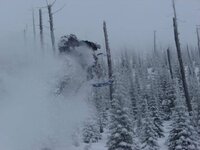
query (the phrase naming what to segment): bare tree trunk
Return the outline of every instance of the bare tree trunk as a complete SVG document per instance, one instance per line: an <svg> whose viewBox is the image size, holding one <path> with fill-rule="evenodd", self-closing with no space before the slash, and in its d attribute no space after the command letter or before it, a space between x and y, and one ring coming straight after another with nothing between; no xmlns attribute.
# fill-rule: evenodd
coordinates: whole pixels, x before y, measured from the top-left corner
<svg viewBox="0 0 200 150"><path fill-rule="evenodd" d="M195 74L193 64L193 62L190 54L189 47L187 44L187 53L189 61L189 65L188 65L190 76L191 74L194 78Z"/></svg>
<svg viewBox="0 0 200 150"><path fill-rule="evenodd" d="M191 116L192 108L192 107L189 94L188 88L186 80L185 72L182 58L181 49L180 43L178 30L177 21L176 13L175 4L174 0L173 0L173 4L174 14L173 20L174 34L175 41L177 52L180 68L182 80L183 85L184 93L186 99L186 103L188 110L188 111Z"/></svg>
<svg viewBox="0 0 200 150"><path fill-rule="evenodd" d="M167 51L167 55L169 67L171 78L172 80L173 78L173 73L172 69L171 60L170 49L168 47Z"/></svg>
<svg viewBox="0 0 200 150"><path fill-rule="evenodd" d="M25 29L23 31L24 42L25 48L27 45L27 34L28 26L26 25Z"/></svg>
<svg viewBox="0 0 200 150"><path fill-rule="evenodd" d="M40 36L40 40L41 48L44 52L44 41L43 28L43 24L42 15L42 11L43 10L39 9L39 22Z"/></svg>
<svg viewBox="0 0 200 150"><path fill-rule="evenodd" d="M199 28L198 27L196 28L197 38L198 50L199 56L200 58L200 41L199 32Z"/></svg>
<svg viewBox="0 0 200 150"><path fill-rule="evenodd" d="M154 54L157 55L157 50L156 37L156 31L154 31Z"/></svg>
<svg viewBox="0 0 200 150"><path fill-rule="evenodd" d="M34 9L32 9L32 15L33 27L33 31L34 41L35 46L36 44L36 33L35 22L35 18Z"/></svg>
<svg viewBox="0 0 200 150"><path fill-rule="evenodd" d="M111 54L108 40L108 36L107 31L106 23L104 20L103 24L103 28L105 40L106 51L107 55L108 70L108 74L109 80L112 80L113 75L111 74L113 74L112 71L112 67ZM111 82L109 89L110 89L110 100L112 105L112 101L113 97L112 98L113 92L113 86Z"/></svg>
<svg viewBox="0 0 200 150"><path fill-rule="evenodd" d="M192 61L189 49L189 46L187 44L187 53L190 65L191 63L192 65Z"/></svg>
<svg viewBox="0 0 200 150"><path fill-rule="evenodd" d="M47 7L48 9L49 18L50 28L50 32L51 36L52 48L55 55L56 50L55 43L54 27L53 20L52 7L52 5L48 5Z"/></svg>
<svg viewBox="0 0 200 150"><path fill-rule="evenodd" d="M163 53L164 65L164 66L168 66L168 58L166 57L167 55L167 51L164 51Z"/></svg>

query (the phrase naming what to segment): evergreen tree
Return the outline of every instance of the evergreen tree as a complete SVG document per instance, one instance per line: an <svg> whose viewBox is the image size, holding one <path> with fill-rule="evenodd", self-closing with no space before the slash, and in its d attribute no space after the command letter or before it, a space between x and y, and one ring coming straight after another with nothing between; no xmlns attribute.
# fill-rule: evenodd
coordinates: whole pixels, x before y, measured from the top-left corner
<svg viewBox="0 0 200 150"><path fill-rule="evenodd" d="M82 130L82 138L84 143L93 143L97 142L101 139L101 135L99 129L99 127L96 121L93 120L95 119L89 119L87 122L86 121Z"/></svg>
<svg viewBox="0 0 200 150"><path fill-rule="evenodd" d="M102 87L93 87L93 91L92 100L94 104L96 111L97 122L99 125L100 129L100 133L102 133L104 132L104 128L107 126L108 120L108 113L107 111L109 107L109 105L108 105L110 100L109 97L108 86L104 86ZM106 76L106 69L103 58L100 57L99 60L95 66L95 75L93 79L94 84L95 83L99 83L108 82Z"/></svg>
<svg viewBox="0 0 200 150"><path fill-rule="evenodd" d="M144 99L142 97L140 86L138 73L136 69L135 72L135 86L134 90L135 92L135 96L137 99L136 103L136 107L132 109L135 111L136 117L135 116L136 120L136 122L137 132L135 133L140 133L142 125L142 119L144 115L145 110L144 107L145 109L144 105L145 107Z"/></svg>
<svg viewBox="0 0 200 150"><path fill-rule="evenodd" d="M174 103L176 97L175 94L175 90L174 85L172 80L168 80L168 82L166 84L166 88L164 92L164 97L162 103L162 108L164 115L164 119L167 120L171 119L172 114L175 106Z"/></svg>
<svg viewBox="0 0 200 150"><path fill-rule="evenodd" d="M100 133L103 133L104 131L104 129L107 125L108 119L107 112L106 107L107 109L107 100L105 96L106 95L105 90L105 88L103 87L101 88L94 88L93 91L93 98L95 105L94 103L96 110L97 123L98 123L100 128L99 129Z"/></svg>
<svg viewBox="0 0 200 150"><path fill-rule="evenodd" d="M115 90L113 94L113 99L110 118L110 127L109 125L110 134L108 138L107 147L108 145L108 150L133 150L132 145L133 143L132 132L133 134L131 126L132 127L131 123L127 110L124 106L123 100L124 102L126 98L125 92L126 93L120 78L118 79L120 80L115 80Z"/></svg>
<svg viewBox="0 0 200 150"><path fill-rule="evenodd" d="M194 125L192 124L193 122L187 111L185 106L183 102L183 98L180 91L178 87L177 86L176 97L177 95L176 102L176 108L173 117L172 129L171 129L168 141L169 150L198 150L197 144L197 140L198 140L196 135Z"/></svg>
<svg viewBox="0 0 200 150"><path fill-rule="evenodd" d="M162 118L165 120L169 120L171 115L174 108L175 92L173 82L170 77L169 70L167 68L163 67L164 68L159 68L157 73L154 73L153 78L152 76L151 83L153 87L151 88L154 89L154 93L153 94L158 98L158 102L160 113L162 113Z"/></svg>
<svg viewBox="0 0 200 150"><path fill-rule="evenodd" d="M120 70L120 73L123 79L123 83L125 88L126 88L128 103L127 102L127 107L129 107L131 112L130 112L133 123L134 121L135 123L137 111L136 105L137 101L137 92L134 86L133 79L133 69L131 65L129 56L128 55L126 51L125 53L121 55L121 63L119 68L117 69Z"/></svg>
<svg viewBox="0 0 200 150"><path fill-rule="evenodd" d="M193 109L193 114L195 126L198 126L198 123L200 119L200 104L199 100L200 94L199 87L200 89L198 82L198 78L197 80L196 76L193 76L189 75L188 78L188 84L190 95L191 100Z"/></svg>
<svg viewBox="0 0 200 150"><path fill-rule="evenodd" d="M142 125L142 132L141 136L142 144L142 149L145 150L159 150L159 147L157 141L157 137L156 128L153 122L153 119L151 117L150 112L147 105L147 102L146 102L145 117L144 121Z"/></svg>
<svg viewBox="0 0 200 150"><path fill-rule="evenodd" d="M155 79L158 79L158 72L156 71L157 72L153 71L153 73L151 68L150 70L149 68L148 73L149 78L148 76L147 86L144 87L143 92L146 96L143 98L147 100L147 104L148 110L152 119L154 126L153 130L154 129L157 135L155 136L158 138L165 136L163 135L163 131L162 118L161 113L162 115L161 111L162 111L159 106L160 105L160 101L158 93L159 88L159 84L156 83L159 81ZM145 110L146 112L147 110L147 109ZM146 118L146 113L145 116ZM156 70L158 70L157 68Z"/></svg>
<svg viewBox="0 0 200 150"><path fill-rule="evenodd" d="M194 106L195 110L194 113L193 113L195 117L195 122L197 127L197 131L199 136L200 137L200 106L199 97L198 97L194 104L196 104L195 108ZM199 91L197 95L200 95L200 93ZM199 137L199 141L200 139ZM200 142L199 143L200 145Z"/></svg>
<svg viewBox="0 0 200 150"><path fill-rule="evenodd" d="M154 129L157 134L157 137L162 138L160 137L164 137L163 130L163 126L162 121L160 115L161 114L158 107L157 101L155 95L154 97L152 92L149 97L148 104L149 109L151 116L151 117L153 121L153 123L155 127Z"/></svg>

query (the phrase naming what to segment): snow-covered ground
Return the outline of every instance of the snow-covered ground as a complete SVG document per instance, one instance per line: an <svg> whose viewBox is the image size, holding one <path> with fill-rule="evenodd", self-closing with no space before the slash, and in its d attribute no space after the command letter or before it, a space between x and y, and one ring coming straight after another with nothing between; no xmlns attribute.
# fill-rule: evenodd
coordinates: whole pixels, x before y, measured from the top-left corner
<svg viewBox="0 0 200 150"><path fill-rule="evenodd" d="M170 127L171 122L168 121L163 123L164 137L160 138L158 141L159 147L160 145L160 150L168 150L167 141L167 139L169 135Z"/></svg>
<svg viewBox="0 0 200 150"><path fill-rule="evenodd" d="M77 147L70 147L70 150L107 150L106 144L108 136L108 132L105 132L102 136L102 141L101 139L98 143L86 144L81 144ZM164 137L158 139L158 143L159 147L160 150L168 150L167 141L168 135L169 137L170 126L171 122L170 121L166 121L166 123L165 121L163 125L164 133Z"/></svg>
<svg viewBox="0 0 200 150"><path fill-rule="evenodd" d="M87 117L88 112L88 108L85 102L87 96L86 85L78 86L77 90L78 94L71 94L69 96L55 95L60 80L68 75L72 76L73 80L85 80L81 76L81 71L76 68L80 68L77 63L65 57L42 56L31 53L22 53L17 54L7 53L0 55L0 123L0 150L40 150L45 147L54 149L55 150L64 150L71 145L71 136L76 127Z"/></svg>

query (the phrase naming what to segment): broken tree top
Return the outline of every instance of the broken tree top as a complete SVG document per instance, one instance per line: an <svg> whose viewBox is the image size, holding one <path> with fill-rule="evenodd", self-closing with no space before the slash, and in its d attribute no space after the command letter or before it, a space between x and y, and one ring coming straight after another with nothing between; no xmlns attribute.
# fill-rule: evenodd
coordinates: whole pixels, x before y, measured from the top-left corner
<svg viewBox="0 0 200 150"><path fill-rule="evenodd" d="M102 47L100 45L90 41L84 40L80 40L75 36L77 35L71 34L67 36L62 36L61 38L58 47L59 45L59 51L62 52L69 52L75 48L78 47L82 46L86 46L90 49L94 51L96 51Z"/></svg>

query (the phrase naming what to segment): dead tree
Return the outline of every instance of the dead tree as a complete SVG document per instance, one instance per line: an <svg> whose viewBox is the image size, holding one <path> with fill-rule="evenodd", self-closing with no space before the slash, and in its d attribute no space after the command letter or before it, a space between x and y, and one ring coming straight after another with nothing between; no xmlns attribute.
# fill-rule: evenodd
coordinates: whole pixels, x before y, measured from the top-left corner
<svg viewBox="0 0 200 150"><path fill-rule="evenodd" d="M55 43L55 41L54 28L53 15L52 10L52 6L55 4L56 0L51 4L50 5L47 1L47 6L49 17L50 30L51 38L52 48L55 55L56 50Z"/></svg>
<svg viewBox="0 0 200 150"><path fill-rule="evenodd" d="M154 31L154 54L157 55L157 50L156 37L156 31Z"/></svg>
<svg viewBox="0 0 200 150"><path fill-rule="evenodd" d="M28 26L26 25L24 30L23 31L24 44L26 47L27 45L27 34Z"/></svg>
<svg viewBox="0 0 200 150"><path fill-rule="evenodd" d="M44 52L44 41L43 28L43 22L42 13L42 9L39 9L39 23L40 37L40 42L41 48Z"/></svg>
<svg viewBox="0 0 200 150"><path fill-rule="evenodd" d="M187 44L187 53L189 61L188 67L189 71L189 74L193 76L194 77L195 77L195 73L193 65L193 61L190 54L189 47Z"/></svg>
<svg viewBox="0 0 200 150"><path fill-rule="evenodd" d="M35 45L36 43L36 33L35 20L35 16L34 9L32 9L32 17L33 29L34 43Z"/></svg>
<svg viewBox="0 0 200 150"><path fill-rule="evenodd" d="M173 23L174 32L174 36L177 52L178 58L180 69L182 81L184 92L185 97L186 101L186 103L188 110L188 111L191 116L192 108L191 102L190 98L187 84L186 80L185 71L182 58L181 49L180 43L178 30L177 19L175 4L174 0L172 1L173 3L173 8L174 12Z"/></svg>
<svg viewBox="0 0 200 150"><path fill-rule="evenodd" d="M168 47L167 51L167 55L169 67L171 79L173 79L173 73L172 69L171 60L170 49Z"/></svg>
<svg viewBox="0 0 200 150"><path fill-rule="evenodd" d="M198 27L196 28L197 38L198 50L199 56L200 58L200 39L199 32L199 28Z"/></svg>
<svg viewBox="0 0 200 150"><path fill-rule="evenodd" d="M113 77L112 67L111 54L108 40L108 35L107 30L106 23L104 20L103 24L103 28L105 40L105 44L107 56L108 70L108 74L109 80L114 80L112 79ZM112 82L109 87L110 93L110 100L112 105L112 103L113 95L112 97L113 93L113 87Z"/></svg>
<svg viewBox="0 0 200 150"><path fill-rule="evenodd" d="M187 44L186 48L189 61L190 64L192 64L192 61L189 49L189 46Z"/></svg>
<svg viewBox="0 0 200 150"><path fill-rule="evenodd" d="M163 54L164 66L168 66L168 60L166 56L167 56L167 51L163 51Z"/></svg>
<svg viewBox="0 0 200 150"><path fill-rule="evenodd" d="M52 12L52 8L53 6L56 2L56 0L50 4L49 5L48 0L46 0L48 12L49 18L50 29L51 39L52 47L54 54L56 53L55 38L54 30L54 26L53 15L61 10L65 7L65 5L59 9L54 12Z"/></svg>

